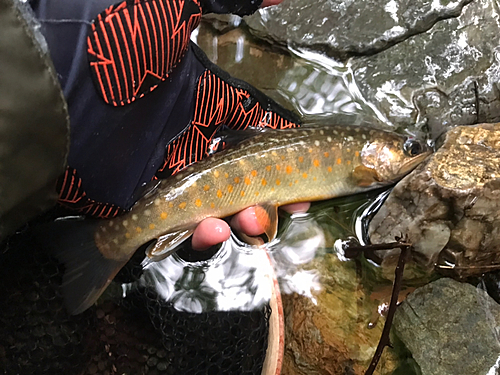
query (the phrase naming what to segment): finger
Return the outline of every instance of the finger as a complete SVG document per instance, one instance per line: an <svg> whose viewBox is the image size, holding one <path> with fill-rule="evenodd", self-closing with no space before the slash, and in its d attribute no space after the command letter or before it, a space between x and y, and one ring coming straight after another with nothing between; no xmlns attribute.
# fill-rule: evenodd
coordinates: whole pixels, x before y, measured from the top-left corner
<svg viewBox="0 0 500 375"><path fill-rule="evenodd" d="M254 206L246 209L240 212L233 217L231 221L231 225L234 229L243 233L249 236L256 236L260 235L264 232L264 228L260 223L256 214L256 209L260 209L260 207Z"/></svg>
<svg viewBox="0 0 500 375"><path fill-rule="evenodd" d="M307 212L311 205L311 203L309 202L301 202L299 203L295 203L287 205L285 205L281 207L279 207L290 214L300 213L304 213Z"/></svg>
<svg viewBox="0 0 500 375"><path fill-rule="evenodd" d="M225 241L230 238L230 229L228 224L224 221L219 219L213 218L207 218L200 223L195 230L192 237L192 246L194 250L200 250L198 251L206 250L212 246L216 245Z"/></svg>
<svg viewBox="0 0 500 375"><path fill-rule="evenodd" d="M284 0L263 0L262 5L261 3L261 8L262 8L279 4Z"/></svg>

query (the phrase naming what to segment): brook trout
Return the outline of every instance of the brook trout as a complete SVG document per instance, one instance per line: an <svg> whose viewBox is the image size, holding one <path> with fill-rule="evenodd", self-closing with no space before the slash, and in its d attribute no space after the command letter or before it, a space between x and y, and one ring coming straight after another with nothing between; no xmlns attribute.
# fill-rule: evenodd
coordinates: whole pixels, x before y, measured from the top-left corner
<svg viewBox="0 0 500 375"><path fill-rule="evenodd" d="M59 227L50 240L66 267L62 286L69 311L74 314L82 312L94 303L114 277L141 245L151 242L146 254L153 260L163 259L170 254L177 245L190 236L199 222L208 217L222 218L236 213L252 205L261 205L267 214L263 221L269 240L276 236L278 206L298 202L322 200L356 193L395 183L420 163L431 152L417 142L391 132L359 127L332 126L328 127L308 127L277 131L264 131L228 149L209 157L165 180L161 180L156 188L138 201L128 214L109 220L59 221Z"/></svg>

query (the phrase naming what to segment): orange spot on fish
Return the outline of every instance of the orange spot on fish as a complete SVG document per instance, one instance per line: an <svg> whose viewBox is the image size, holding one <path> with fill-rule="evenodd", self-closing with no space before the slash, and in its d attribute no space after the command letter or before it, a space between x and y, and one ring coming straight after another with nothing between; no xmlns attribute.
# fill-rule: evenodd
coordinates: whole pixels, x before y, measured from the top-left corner
<svg viewBox="0 0 500 375"><path fill-rule="evenodd" d="M336 163L340 165L342 162L341 158L338 158L336 162L338 162Z"/></svg>
<svg viewBox="0 0 500 375"><path fill-rule="evenodd" d="M313 151L312 147L311 149L310 147L308 150L309 153L312 153Z"/></svg>
<svg viewBox="0 0 500 375"><path fill-rule="evenodd" d="M150 225L149 223L149 229L153 230L154 228L155 230L155 224L151 223Z"/></svg>
<svg viewBox="0 0 500 375"><path fill-rule="evenodd" d="M347 162L347 165L351 165L351 160L347 160L346 164Z"/></svg>
<svg viewBox="0 0 500 375"><path fill-rule="evenodd" d="M170 208L174 207L174 206L173 202L169 202L169 206Z"/></svg>
<svg viewBox="0 0 500 375"><path fill-rule="evenodd" d="M241 191L240 194L242 197L245 196L245 192L243 191Z"/></svg>
<svg viewBox="0 0 500 375"><path fill-rule="evenodd" d="M125 236L128 240L129 239L131 238L131 234L127 232L126 234L125 232Z"/></svg>
<svg viewBox="0 0 500 375"><path fill-rule="evenodd" d="M229 193L232 193L234 189L232 185L228 185L227 189Z"/></svg>
<svg viewBox="0 0 500 375"><path fill-rule="evenodd" d="M226 171L224 174L225 178L229 178L229 175Z"/></svg>
<svg viewBox="0 0 500 375"><path fill-rule="evenodd" d="M313 165L316 167L319 167L320 163L318 159L314 159L313 161Z"/></svg>
<svg viewBox="0 0 500 375"><path fill-rule="evenodd" d="M324 156L325 158L329 157L329 153L328 152L324 152Z"/></svg>
<svg viewBox="0 0 500 375"><path fill-rule="evenodd" d="M203 202L199 199L196 199L195 204L197 207L201 207L202 203Z"/></svg>
<svg viewBox="0 0 500 375"><path fill-rule="evenodd" d="M186 208L187 203L185 202L183 202L179 204L179 208L184 209Z"/></svg>
<svg viewBox="0 0 500 375"><path fill-rule="evenodd" d="M276 179L276 183L275 181L276 185L278 185L278 187L281 183L280 179Z"/></svg>
<svg viewBox="0 0 500 375"><path fill-rule="evenodd" d="M261 182L262 186L266 186L267 184L267 183L266 179L263 178Z"/></svg>
<svg viewBox="0 0 500 375"><path fill-rule="evenodd" d="M251 173L252 176L255 177L257 176L257 171L256 170L252 170Z"/></svg>
<svg viewBox="0 0 500 375"><path fill-rule="evenodd" d="M165 212L163 212L160 214L160 218L163 220L165 220L168 216L169 215Z"/></svg>
<svg viewBox="0 0 500 375"><path fill-rule="evenodd" d="M286 158L283 154L281 157L281 160L285 160Z"/></svg>
<svg viewBox="0 0 500 375"><path fill-rule="evenodd" d="M234 181L237 185L240 181L240 178L239 177L235 177L234 180Z"/></svg>
<svg viewBox="0 0 500 375"><path fill-rule="evenodd" d="M281 166L280 165L276 165L276 170L279 171L281 170Z"/></svg>
<svg viewBox="0 0 500 375"><path fill-rule="evenodd" d="M224 195L223 194L221 190L219 189L217 192L217 197L220 198Z"/></svg>
<svg viewBox="0 0 500 375"><path fill-rule="evenodd" d="M330 166L327 168L328 172L332 172L332 167Z"/></svg>
<svg viewBox="0 0 500 375"><path fill-rule="evenodd" d="M286 166L286 172L287 174L291 174L293 170L294 169L290 166Z"/></svg>
<svg viewBox="0 0 500 375"><path fill-rule="evenodd" d="M359 157L360 155L359 151L356 151L355 153L355 157Z"/></svg>
<svg viewBox="0 0 500 375"><path fill-rule="evenodd" d="M255 192L255 196L259 196L260 193L257 191Z"/></svg>
<svg viewBox="0 0 500 375"><path fill-rule="evenodd" d="M304 179L308 177L307 173L303 173L302 176Z"/></svg>
<svg viewBox="0 0 500 375"><path fill-rule="evenodd" d="M272 168L269 164L267 167L266 165L266 169L269 173L270 172Z"/></svg>
<svg viewBox="0 0 500 375"><path fill-rule="evenodd" d="M317 177L313 177L313 181L316 181L317 179Z"/></svg>
<svg viewBox="0 0 500 375"><path fill-rule="evenodd" d="M304 160L304 157L300 156L298 159L298 160L301 164Z"/></svg>
<svg viewBox="0 0 500 375"><path fill-rule="evenodd" d="M215 206L214 202L212 202L211 201L210 206L213 210L215 207Z"/></svg>
<svg viewBox="0 0 500 375"><path fill-rule="evenodd" d="M210 186L209 185L205 185L204 187L204 191L208 191L210 188Z"/></svg>
<svg viewBox="0 0 500 375"><path fill-rule="evenodd" d="M141 233L142 232L142 228L138 226L137 228L136 226L136 231L137 233Z"/></svg>
<svg viewBox="0 0 500 375"><path fill-rule="evenodd" d="M246 185L250 185L251 184L251 180L247 177L245 177L244 181Z"/></svg>
<svg viewBox="0 0 500 375"><path fill-rule="evenodd" d="M291 182L290 181L289 186L293 186L293 183Z"/></svg>

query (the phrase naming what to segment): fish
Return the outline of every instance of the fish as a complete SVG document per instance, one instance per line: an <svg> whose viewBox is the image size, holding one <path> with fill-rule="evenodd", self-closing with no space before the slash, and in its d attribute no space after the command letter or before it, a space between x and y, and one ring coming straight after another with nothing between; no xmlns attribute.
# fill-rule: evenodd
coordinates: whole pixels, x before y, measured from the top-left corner
<svg viewBox="0 0 500 375"><path fill-rule="evenodd" d="M178 245L190 237L199 222L208 217L222 218L230 216L250 206L260 205L258 217L270 241L276 237L279 206L293 203L323 200L354 194L392 184L410 172L430 154L431 150L416 140L392 132L357 126L310 126L285 130L270 130L262 131L234 146L206 158L170 177L158 182L157 186L139 200L128 213L112 219L98 220L57 220L53 229L44 231L44 236L65 266L62 287L67 309L73 314L81 313L94 304L114 277L140 247L149 243L145 253L150 261L158 261L170 255Z"/></svg>

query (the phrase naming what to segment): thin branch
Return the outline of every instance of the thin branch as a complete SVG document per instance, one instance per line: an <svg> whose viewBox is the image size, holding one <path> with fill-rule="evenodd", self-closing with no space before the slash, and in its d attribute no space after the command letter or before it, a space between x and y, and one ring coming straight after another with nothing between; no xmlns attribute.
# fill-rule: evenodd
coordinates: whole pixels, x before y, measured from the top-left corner
<svg viewBox="0 0 500 375"><path fill-rule="evenodd" d="M385 346L390 346L390 340L389 335L396 309L399 295L401 288L406 257L411 247L405 240L401 242L398 242L399 246L394 246L393 248L399 247L401 251L395 271L395 277L387 317L380 340L374 355L365 375L372 375L375 370L383 352Z"/></svg>

